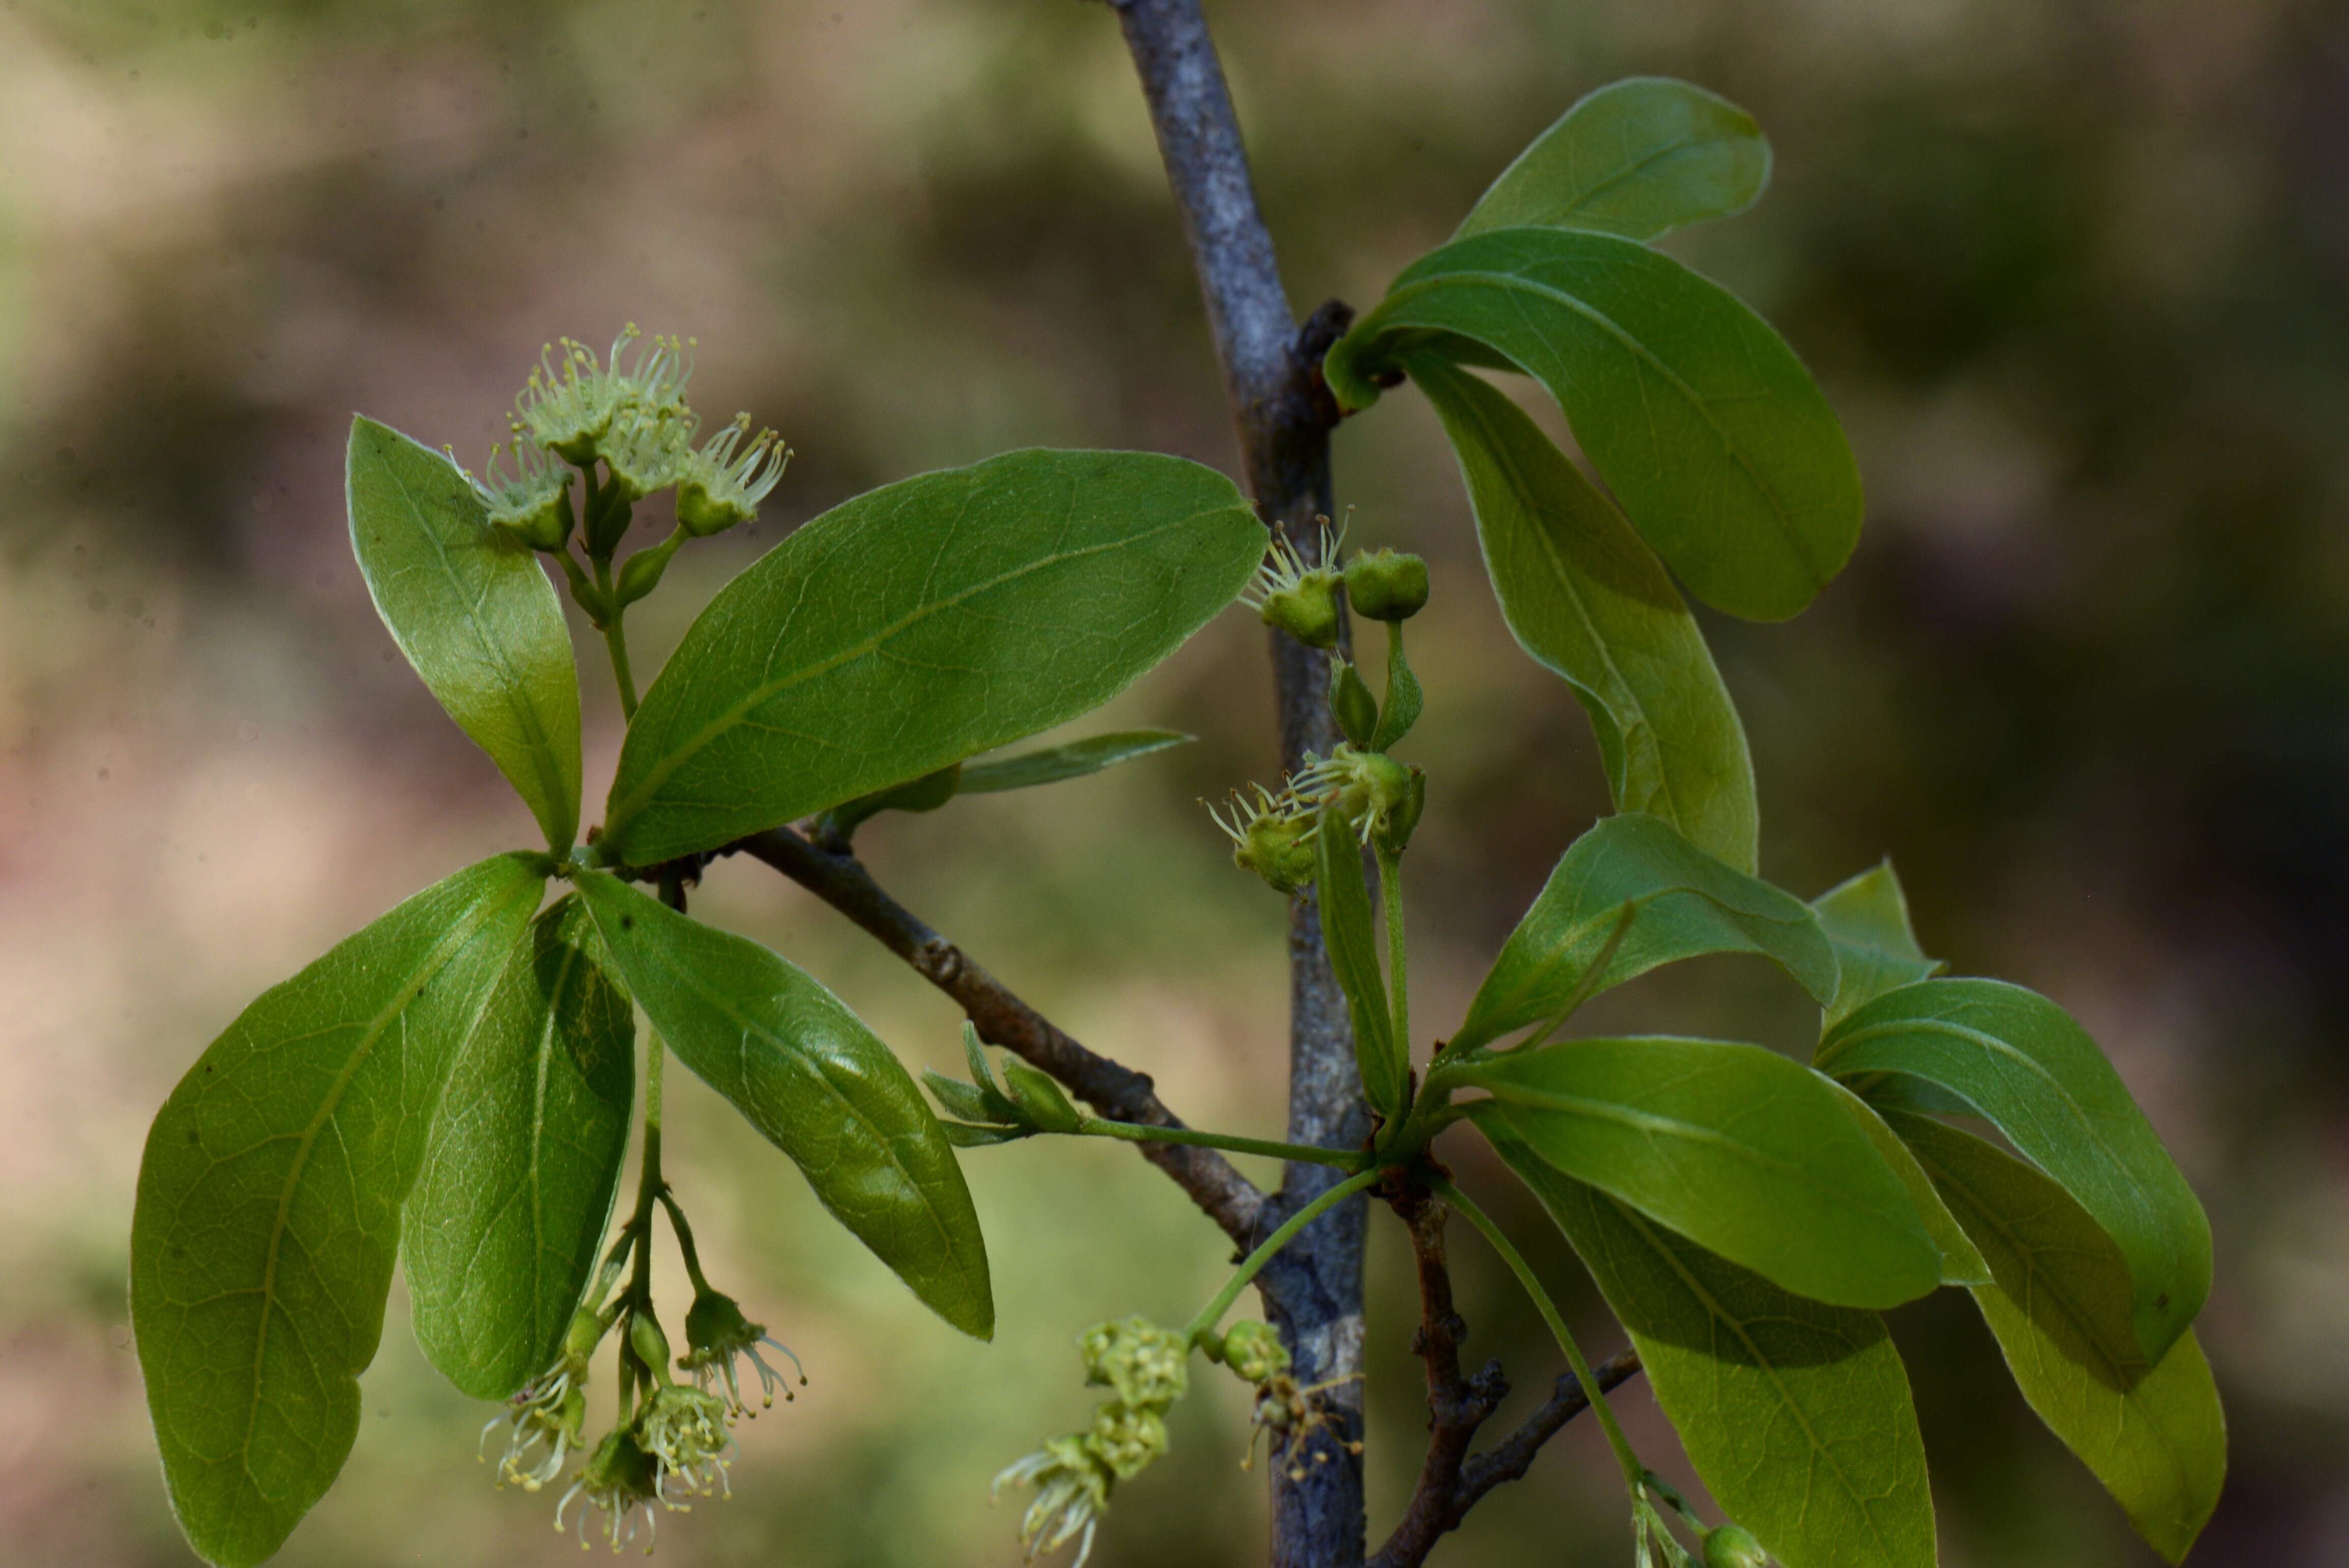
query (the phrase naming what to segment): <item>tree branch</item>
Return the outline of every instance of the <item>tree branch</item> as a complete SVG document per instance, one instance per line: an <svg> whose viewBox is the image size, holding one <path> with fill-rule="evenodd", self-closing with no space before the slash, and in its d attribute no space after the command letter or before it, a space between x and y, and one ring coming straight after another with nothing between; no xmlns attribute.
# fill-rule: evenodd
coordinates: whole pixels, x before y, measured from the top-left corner
<svg viewBox="0 0 2349 1568"><path fill-rule="evenodd" d="M1066 1034L882 889L853 853L823 850L790 828L778 828L750 836L718 852L747 852L807 890L862 927L960 1006L984 1040L1017 1054L1057 1079L1109 1120L1170 1128L1185 1125L1156 1097L1152 1078L1091 1050ZM1141 1153L1167 1173L1238 1246L1249 1246L1257 1237L1265 1198L1222 1154L1211 1149L1146 1142Z"/></svg>
<svg viewBox="0 0 2349 1568"><path fill-rule="evenodd" d="M1550 1399L1489 1453L1470 1458L1470 1442L1504 1400L1509 1388L1497 1362L1489 1361L1472 1377L1463 1377L1457 1350L1467 1328L1454 1309L1444 1241L1446 1207L1423 1193L1394 1202L1411 1234L1422 1296L1423 1320L1412 1347L1426 1365L1431 1441L1413 1498L1389 1540L1369 1561L1366 1568L1419 1568L1443 1536L1459 1526L1475 1504L1497 1485L1524 1476L1542 1445L1590 1404L1588 1397L1571 1373L1561 1377ZM1636 1353L1629 1348L1592 1369L1602 1390L1614 1388L1640 1369Z"/></svg>
<svg viewBox="0 0 2349 1568"><path fill-rule="evenodd" d="M1298 332L1259 210L1229 93L1197 0L1112 0L1140 79L1203 295L1250 489L1265 523L1310 562L1320 555L1316 518L1331 511L1328 435L1339 414L1319 376L1319 361L1350 317L1344 305L1326 306ZM1340 1426L1340 1462L1309 1466L1299 1480L1273 1468L1273 1568L1352 1568L1362 1560L1364 1528L1361 1460L1350 1446L1360 1438L1364 1204L1357 1200L1331 1210L1286 1250L1258 1281L1269 1319L1283 1332L1299 1381L1330 1385L1329 1407ZM1288 1141L1322 1147L1358 1148L1370 1130L1343 1000L1323 947L1316 907L1309 895L1292 899L1288 937L1291 1006ZM1308 750L1328 755L1339 737L1327 702L1328 657L1278 631L1270 634L1284 770L1299 769ZM1264 1217L1268 1222L1294 1212L1337 1179L1327 1168L1291 1163Z"/></svg>

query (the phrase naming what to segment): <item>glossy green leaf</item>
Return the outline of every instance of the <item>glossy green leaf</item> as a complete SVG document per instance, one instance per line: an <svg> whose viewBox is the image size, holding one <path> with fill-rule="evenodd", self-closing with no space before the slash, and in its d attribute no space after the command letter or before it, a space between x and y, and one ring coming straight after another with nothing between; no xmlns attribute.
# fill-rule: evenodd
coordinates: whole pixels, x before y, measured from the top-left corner
<svg viewBox="0 0 2349 1568"><path fill-rule="evenodd" d="M1895 1114L1893 1126L1907 1138L1988 1260L1993 1280L1972 1292L2027 1401L2118 1501L2141 1534L2172 1563L2183 1559L2216 1506L2226 1470L2225 1418L2207 1361L2190 1329L2150 1366L2136 1343L2131 1283L2126 1263L2095 1220L2054 1181L1981 1140L1928 1119Z"/></svg>
<svg viewBox="0 0 2349 1568"><path fill-rule="evenodd" d="M1888 1073L1917 1078L1963 1099L2083 1205L2116 1241L2135 1281L2135 1320L2141 1349L2149 1359L2160 1357L2198 1315L2209 1291L2211 1264L2209 1229L2201 1206L2097 1045L2069 1016L2047 999L2020 987L1982 979L1930 979L1887 993L1852 1013L1825 1035L1816 1066L1869 1096L1872 1076Z"/></svg>
<svg viewBox="0 0 2349 1568"><path fill-rule="evenodd" d="M1457 456L1494 589L1513 634L1531 657L1564 679L1588 717L1617 809L1658 816L1717 859L1750 874L1757 865L1758 812L1752 766L1742 723L1700 630L1661 563L1617 511L1520 408L1500 391L1438 359L1418 355L1408 361L1413 378L1435 407Z"/></svg>
<svg viewBox="0 0 2349 1568"><path fill-rule="evenodd" d="M359 1376L376 1352L406 1200L448 1072L542 895L544 857L507 854L478 864L414 896L254 1002L201 1057L155 1118L140 1166L130 1241L133 1331L173 1509L196 1552L227 1568L268 1558L337 1475L357 1432Z"/></svg>
<svg viewBox="0 0 2349 1568"><path fill-rule="evenodd" d="M1784 1057L1752 1045L1667 1037L1574 1039L1484 1059L1447 1070L1448 1081L1488 1090L1502 1123L1552 1167L1599 1188L1690 1239L1797 1294L1840 1305L1886 1308L1930 1293L1939 1284L1942 1260L1903 1187L1825 1081Z"/></svg>
<svg viewBox="0 0 2349 1568"><path fill-rule="evenodd" d="M1521 153L1471 211L1454 238L1502 228L1533 226L1593 230L1646 242L1683 225L1740 212L1759 198L1770 177L1770 146L1749 114L1720 97L1682 81L1640 77L1613 83L1585 97Z"/></svg>
<svg viewBox="0 0 2349 1568"><path fill-rule="evenodd" d="M1671 962L1710 953L1753 953L1769 958L1823 1003L1837 984L1835 960L1813 914L1800 901L1702 852L1661 820L1636 812L1603 819L1569 846L1496 959L1451 1044L1455 1052L1481 1047L1519 1027L1550 1018L1563 1006ZM1595 983L1589 973L1606 950L1628 903L1633 907L1632 922Z"/></svg>
<svg viewBox="0 0 2349 1568"><path fill-rule="evenodd" d="M1889 860L1810 901L1837 959L1839 984L1825 1012L1825 1026L1831 1026L1862 1006L1884 993L1930 976L1944 967L1942 962L1925 956L1913 934L1904 892Z"/></svg>
<svg viewBox="0 0 2349 1568"><path fill-rule="evenodd" d="M799 529L716 595L647 694L627 735L607 809L604 843L635 865L715 848L742 835L901 782L1080 716L1123 690L1231 602L1261 562L1266 535L1252 509L1226 478L1193 462L1149 453L1029 450L899 482L854 499Z"/></svg>
<svg viewBox="0 0 2349 1568"><path fill-rule="evenodd" d="M991 1336L994 1316L987 1255L971 1199L941 1126L902 1065L854 1014L813 978L761 945L692 920L604 872L583 872L576 884L627 986L677 1057L716 1089L800 1167L823 1204L948 1323L981 1339Z"/></svg>
<svg viewBox="0 0 2349 1568"><path fill-rule="evenodd" d="M1370 1102L1381 1115L1392 1119L1402 1109L1408 1045L1394 1039L1387 994L1377 954L1374 923L1362 860L1362 849L1344 818L1335 810L1324 813L1316 834L1317 871L1314 894L1331 965L1348 1002L1359 1071Z"/></svg>
<svg viewBox="0 0 2349 1568"><path fill-rule="evenodd" d="M1503 1157L1537 1194L1590 1270L1609 1305L1630 1331L1650 1385L1702 1479L1725 1513L1753 1532L1785 1568L1929 1568L1935 1561L1934 1520L1921 1438L1901 1361L1877 1314L1806 1300L1676 1235L1615 1200L1548 1167L1486 1114L1479 1117Z"/></svg>
<svg viewBox="0 0 2349 1568"><path fill-rule="evenodd" d="M451 717L485 750L531 808L554 850L568 850L576 835L581 793L580 702L573 649L557 595L531 550L493 531L480 497L449 458L363 416L354 420L347 456L347 504L354 551L377 608L404 655Z"/></svg>
<svg viewBox="0 0 2349 1568"><path fill-rule="evenodd" d="M1565 411L1576 437L1638 531L1700 599L1736 615L1772 621L1796 614L1840 569L1857 540L1863 504L1857 464L1830 407L1801 362L1770 327L1734 297L1665 255L1611 234L1519 228L1495 231L1444 245L1403 272L1382 300L1330 351L1324 377L1346 407L1364 407L1379 395L1373 376L1450 335L1478 341L1543 383Z"/></svg>
<svg viewBox="0 0 2349 1568"><path fill-rule="evenodd" d="M1845 1087L1821 1074L1820 1081L1827 1085L1906 1190L1917 1216L1942 1256L1941 1283L1964 1286L1986 1283L1992 1278L1989 1267L1961 1225L1951 1213L1915 1154L1870 1104Z"/></svg>
<svg viewBox="0 0 2349 1568"><path fill-rule="evenodd" d="M958 793L968 795L1034 788L1092 775L1109 768L1191 742L1193 736L1157 728L1107 733L1007 757L971 761L963 766Z"/></svg>
<svg viewBox="0 0 2349 1568"><path fill-rule="evenodd" d="M480 1399L503 1399L552 1364L598 1260L628 1140L635 1074L633 1006L606 969L601 942L575 895L543 911L512 953L482 1016L456 1061L431 1130L420 1174L407 1203L403 1252L416 1337L430 1360L460 1390Z"/></svg>

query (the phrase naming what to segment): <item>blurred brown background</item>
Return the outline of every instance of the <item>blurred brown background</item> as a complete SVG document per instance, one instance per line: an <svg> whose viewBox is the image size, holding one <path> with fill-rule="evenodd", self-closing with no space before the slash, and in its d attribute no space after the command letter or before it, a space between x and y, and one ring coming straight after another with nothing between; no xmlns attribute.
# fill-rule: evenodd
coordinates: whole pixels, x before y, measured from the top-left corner
<svg viewBox="0 0 2349 1568"><path fill-rule="evenodd" d="M781 424L802 454L758 531L687 553L639 621L648 666L720 580L796 521L872 484L1023 443L1158 447L1227 466L1233 451L1194 288L1113 18L1077 0L5 0L0 10L0 1560L30 1565L178 1563L124 1322L125 1232L143 1124L181 1070L250 996L424 882L530 835L528 816L395 656L347 552L340 445L355 407L480 461L542 340L643 325L698 335L698 404ZM1870 531L1847 575L1789 626L1709 623L1754 740L1766 813L1764 872L1807 894L1890 852L1930 951L2051 992L2103 1039L2212 1210L2220 1280L2203 1330L2230 1403L2234 1473L2200 1563L2349 1563L2349 15L2315 0L1451 0L1212 5L1296 304L1369 302L1575 96L1630 72L1686 75L1752 108L1777 146L1777 184L1758 211L1674 244L1770 315L1816 369L1852 431L1872 493ZM957 1340L817 1214L784 1163L696 1085L674 1095L679 1184L735 1290L810 1362L802 1399L745 1429L733 1500L667 1522L672 1563L1011 1564L1016 1510L984 1501L995 1469L1089 1413L1071 1337L1113 1313L1183 1317L1216 1283L1225 1251L1171 1187L1121 1149L1018 1146L968 1162L995 1251L1003 1328L991 1348ZM1278 901L1230 868L1195 799L1265 773L1269 752L1259 634L1235 613L1098 722L1174 723L1203 744L1110 777L867 829L884 880L1085 1039L1145 1068L1195 1119L1273 1132L1283 1039ZM1403 394L1340 432L1340 488L1361 539L1427 552L1438 595L1413 637L1432 712L1411 749L1436 770L1413 881L1424 1017L1446 1017L1603 789L1583 721L1501 628L1433 418ZM2150 1563L2094 1484L2027 1417L1965 1300L1951 1294L1902 1312L1950 1564ZM485 1417L424 1369L396 1295L355 1458L281 1560L290 1564L560 1563L549 1498L497 1493L471 1450ZM1262 1482L1237 1472L1245 1415L1221 1389L1183 1406L1173 1457L1118 1496L1098 1561L1139 1566L1257 1559ZM721 867L697 908L781 947L845 994L916 1064L955 1057L952 1013L854 931L756 866ZM1455 1564L1621 1561L1622 1510L1594 1432L1577 1429L1447 1549ZM1770 972L1722 960L1607 998L1600 1020L1802 1043L1808 1016ZM1374 1532L1400 1501L1421 1450L1406 1257L1380 1226L1372 1320ZM1532 1315L1463 1246L1473 1342L1537 1393L1556 1370ZM585 665L592 799L617 746L601 661Z"/></svg>

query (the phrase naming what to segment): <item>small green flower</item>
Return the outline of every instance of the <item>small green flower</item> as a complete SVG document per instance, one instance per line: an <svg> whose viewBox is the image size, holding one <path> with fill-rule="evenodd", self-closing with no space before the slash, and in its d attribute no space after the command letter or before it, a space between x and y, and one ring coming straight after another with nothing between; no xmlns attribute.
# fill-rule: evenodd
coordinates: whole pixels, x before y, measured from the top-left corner
<svg viewBox="0 0 2349 1568"><path fill-rule="evenodd" d="M556 346L548 346L515 405L516 432L583 469L597 460L616 418L628 409L684 411L683 392L691 370L685 361L685 345L675 337L655 338L636 353L634 365L625 364L626 354L643 336L630 323L612 344L607 364L599 362L592 350L567 336L560 340L560 364L552 360Z"/></svg>
<svg viewBox="0 0 2349 1568"><path fill-rule="evenodd" d="M698 1388L667 1382L658 1388L639 1416L636 1427L642 1447L654 1457L657 1467L657 1490L664 1492L670 1479L678 1480L687 1491L705 1498L718 1492L731 1496L727 1470L735 1443L729 1428L730 1408L723 1399Z"/></svg>
<svg viewBox="0 0 2349 1568"><path fill-rule="evenodd" d="M765 1326L747 1321L734 1299L719 1292L706 1290L698 1295L685 1319L689 1352L677 1362L679 1367L693 1374L699 1387L709 1393L722 1382L727 1408L737 1415L753 1415L741 1396L734 1358L745 1357L757 1372L763 1393L762 1408L771 1408L777 1389L782 1387L786 1400L792 1398L786 1377L760 1354L759 1346L769 1346L791 1360L802 1386L807 1382L803 1367L793 1351L766 1333Z"/></svg>
<svg viewBox="0 0 2349 1568"><path fill-rule="evenodd" d="M1278 892L1291 894L1311 882L1317 872L1310 816L1295 810L1293 801L1275 796L1259 785L1251 799L1234 794L1229 819L1212 806L1210 815L1235 845L1234 863L1257 874Z"/></svg>
<svg viewBox="0 0 2349 1568"><path fill-rule="evenodd" d="M1098 1324L1082 1335L1079 1343L1090 1383L1111 1387L1121 1402L1139 1409L1163 1410L1187 1391L1187 1346L1181 1336L1137 1316Z"/></svg>
<svg viewBox="0 0 2349 1568"><path fill-rule="evenodd" d="M628 1428L607 1433L558 1505L554 1524L558 1532L564 1530L564 1516L574 1500L585 1496L575 1529L583 1548L587 1545L591 1513L600 1511L605 1517L599 1533L616 1553L635 1541L640 1529L646 1533L647 1553L657 1524L654 1503L666 1508L678 1507L663 1495L658 1462Z"/></svg>
<svg viewBox="0 0 2349 1568"><path fill-rule="evenodd" d="M678 477L677 513L679 525L695 537L708 537L755 518L758 505L779 481L792 454L776 431L768 428L750 436L749 415L741 414L700 449L682 458ZM749 443L738 455L737 449L747 438Z"/></svg>
<svg viewBox="0 0 2349 1568"><path fill-rule="evenodd" d="M551 552L562 550L575 523L569 491L569 474L543 448L518 434L512 447L516 472L509 478L501 471L503 445L493 447L481 480L465 475L486 506L488 522L535 550Z"/></svg>
<svg viewBox="0 0 2349 1568"><path fill-rule="evenodd" d="M506 1411L482 1428L481 1447L485 1449L488 1435L502 1420L511 1423L507 1444L499 1464L500 1486L516 1485L533 1492L558 1476L569 1453L582 1445L589 1362L607 1326L595 1310L582 1307L567 1330L564 1347L555 1363L511 1398ZM534 1457L542 1447L547 1450L543 1457Z"/></svg>
<svg viewBox="0 0 2349 1568"><path fill-rule="evenodd" d="M989 1489L991 1500L1007 1486L1036 1485L1040 1491L1023 1516L1019 1538L1030 1562L1081 1536L1073 1568L1081 1568L1091 1553L1100 1516L1106 1511L1116 1476L1088 1443L1086 1435L1071 1435L1051 1440L1042 1449L1014 1463L998 1474Z"/></svg>
<svg viewBox="0 0 2349 1568"><path fill-rule="evenodd" d="M1267 624L1280 628L1309 646L1327 649L1335 645L1343 619L1337 593L1343 578L1333 565L1343 531L1333 537L1328 519L1320 519L1319 561L1309 564L1293 543L1276 537L1253 584L1240 596Z"/></svg>
<svg viewBox="0 0 2349 1568"><path fill-rule="evenodd" d="M1414 783L1414 772L1384 754L1357 748L1350 743L1340 743L1328 758L1308 758L1309 766L1293 779L1289 793L1299 800L1310 800L1341 815L1365 845L1375 836L1384 836L1390 847L1399 849L1417 819L1424 788Z"/></svg>
<svg viewBox="0 0 2349 1568"><path fill-rule="evenodd" d="M693 454L692 439L698 424L689 409L634 405L617 412L599 447L607 474L622 502L631 504L678 483Z"/></svg>

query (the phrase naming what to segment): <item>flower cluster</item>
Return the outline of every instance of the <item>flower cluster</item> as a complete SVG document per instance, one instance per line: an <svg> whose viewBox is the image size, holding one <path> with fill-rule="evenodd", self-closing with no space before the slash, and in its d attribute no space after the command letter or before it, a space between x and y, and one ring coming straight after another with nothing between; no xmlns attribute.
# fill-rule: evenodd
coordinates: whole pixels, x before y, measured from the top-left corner
<svg viewBox="0 0 2349 1568"><path fill-rule="evenodd" d="M992 1493L1009 1486L1036 1486L1038 1492L1023 1517L1019 1538L1030 1559L1078 1540L1077 1568L1086 1561L1116 1481L1130 1480L1167 1449L1164 1412L1187 1391L1188 1347L1182 1336L1135 1317L1093 1326L1078 1341L1090 1385L1109 1387L1114 1397L1100 1405L1088 1429L1052 1439L1043 1449L1009 1466L994 1479Z"/></svg>
<svg viewBox="0 0 2349 1568"><path fill-rule="evenodd" d="M1308 754L1307 763L1278 795L1257 785L1253 799L1233 795L1228 814L1211 807L1211 816L1235 845L1234 861L1284 893L1293 893L1314 879L1316 860L1313 834L1325 813L1337 814L1366 847L1374 841L1399 853L1415 828L1424 804L1424 774L1419 768L1397 763L1389 755L1342 742L1325 758Z"/></svg>
<svg viewBox="0 0 2349 1568"><path fill-rule="evenodd" d="M502 473L503 446L494 449L484 479L472 481L495 528L537 551L564 552L575 523L566 463L588 474L587 544L591 556L607 557L627 527L629 506L665 489L677 491L678 537L707 537L756 518L758 506L776 486L791 454L775 430L752 431L748 415L740 415L697 448L701 420L686 401L692 343L673 336L647 338L630 323L604 356L570 337L548 346L516 400L511 424L515 473ZM664 554L639 572L638 592L647 591L667 558ZM602 490L595 488L593 470L600 460L605 478Z"/></svg>

